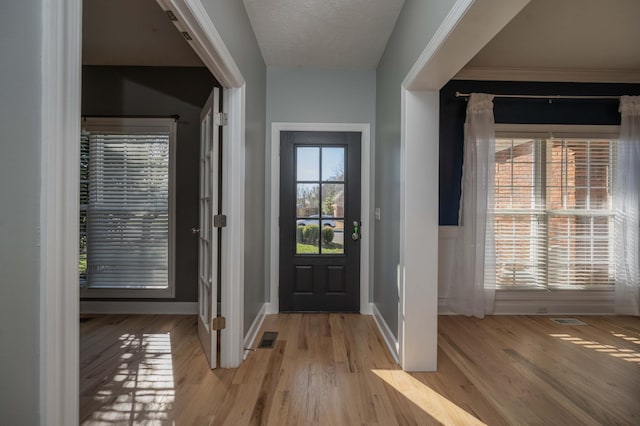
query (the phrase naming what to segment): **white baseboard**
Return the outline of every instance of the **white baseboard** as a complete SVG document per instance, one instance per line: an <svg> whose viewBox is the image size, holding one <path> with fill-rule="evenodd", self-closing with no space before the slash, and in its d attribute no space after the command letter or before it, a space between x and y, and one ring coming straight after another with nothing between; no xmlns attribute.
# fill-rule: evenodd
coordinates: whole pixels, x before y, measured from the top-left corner
<svg viewBox="0 0 640 426"><path fill-rule="evenodd" d="M399 347L398 342L393 333L377 308L375 304L371 303L371 310L376 324L379 330L382 335L389 350L396 363L400 364L399 363Z"/></svg>
<svg viewBox="0 0 640 426"><path fill-rule="evenodd" d="M277 303L270 302L268 302L264 304L265 309L265 313L266 315L275 314L279 313L279 310L276 304Z"/></svg>
<svg viewBox="0 0 640 426"><path fill-rule="evenodd" d="M365 315L373 315L373 303L367 303L360 306L360 314Z"/></svg>
<svg viewBox="0 0 640 426"><path fill-rule="evenodd" d="M244 339L243 345L244 351L243 359L247 359L246 358L249 352L247 348L252 348L253 344L264 321L269 303L262 304L262 306L251 325Z"/></svg>
<svg viewBox="0 0 640 426"><path fill-rule="evenodd" d="M457 314L453 311L452 311L448 304L448 299L445 297L439 297L438 302L438 315L455 315Z"/></svg>
<svg viewBox="0 0 640 426"><path fill-rule="evenodd" d="M156 315L160 314L169 315L196 315L198 312L198 302L151 302L129 301L80 301L80 314L148 314Z"/></svg>

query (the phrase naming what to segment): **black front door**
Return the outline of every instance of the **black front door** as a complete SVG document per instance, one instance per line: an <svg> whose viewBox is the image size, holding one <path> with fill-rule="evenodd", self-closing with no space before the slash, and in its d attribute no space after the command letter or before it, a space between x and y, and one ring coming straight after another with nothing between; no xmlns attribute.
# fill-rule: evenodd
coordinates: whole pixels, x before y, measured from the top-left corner
<svg viewBox="0 0 640 426"><path fill-rule="evenodd" d="M291 131L281 133L280 206L280 281L279 294L281 311L359 311L360 273L360 264L361 156L360 151L361 132L309 132Z"/></svg>

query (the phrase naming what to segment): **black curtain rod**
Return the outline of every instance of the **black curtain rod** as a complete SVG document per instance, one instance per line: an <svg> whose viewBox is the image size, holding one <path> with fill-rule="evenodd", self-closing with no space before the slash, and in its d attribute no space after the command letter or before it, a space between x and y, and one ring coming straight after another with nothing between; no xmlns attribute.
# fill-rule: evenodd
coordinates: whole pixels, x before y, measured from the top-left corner
<svg viewBox="0 0 640 426"><path fill-rule="evenodd" d="M619 100L621 96L610 96L586 95L582 96L578 95L538 95L516 94L494 94L493 96L497 98L507 98L530 99L560 100L564 99L571 100ZM467 98L472 95L468 93L463 93L456 91L455 96L458 97Z"/></svg>

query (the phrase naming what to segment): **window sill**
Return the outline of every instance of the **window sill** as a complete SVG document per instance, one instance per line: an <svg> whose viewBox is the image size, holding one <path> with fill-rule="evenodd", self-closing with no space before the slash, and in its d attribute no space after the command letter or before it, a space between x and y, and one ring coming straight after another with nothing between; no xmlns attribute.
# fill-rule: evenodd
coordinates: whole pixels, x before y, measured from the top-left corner
<svg viewBox="0 0 640 426"><path fill-rule="evenodd" d="M606 290L556 289L525 288L527 289L497 289L496 294L494 314L523 315L548 314L614 314L614 293L613 289Z"/></svg>
<svg viewBox="0 0 640 426"><path fill-rule="evenodd" d="M132 288L97 288L81 287L80 292L80 297L83 299L102 299L106 298L123 299L157 298L159 299L164 298L175 298L175 290L169 286L165 288L148 289Z"/></svg>
<svg viewBox="0 0 640 426"><path fill-rule="evenodd" d="M614 292L614 286L551 286L547 287L535 286L514 286L512 287L497 287L495 292L520 292L524 291L541 292L548 292L550 293L567 291L570 292Z"/></svg>

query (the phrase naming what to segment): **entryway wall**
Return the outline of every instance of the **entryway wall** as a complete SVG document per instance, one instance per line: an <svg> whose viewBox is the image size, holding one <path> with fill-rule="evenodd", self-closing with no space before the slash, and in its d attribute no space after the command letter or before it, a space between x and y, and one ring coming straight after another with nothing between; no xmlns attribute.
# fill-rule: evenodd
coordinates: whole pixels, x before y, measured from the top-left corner
<svg viewBox="0 0 640 426"><path fill-rule="evenodd" d="M272 123L350 123L369 124L371 129L375 129L375 100L376 74L375 70L316 70L267 68L267 79L266 138L267 143L265 193L267 197L271 194L271 169ZM271 225L271 215L268 209L265 218L265 252L269 254L271 243L270 233ZM267 302L271 302L269 285L271 278L271 269L267 259L265 275ZM361 218L373 225L373 208L369 218ZM371 182L370 200L373 204L373 194L374 182ZM372 130L370 146L375 147L374 134ZM372 165L375 153L372 147L370 159ZM372 249L373 239L369 239L370 253L373 253ZM370 277L374 265L370 262ZM267 198L266 205L270 205L271 200ZM372 169L371 176L376 176ZM370 287L370 292L374 290Z"/></svg>

